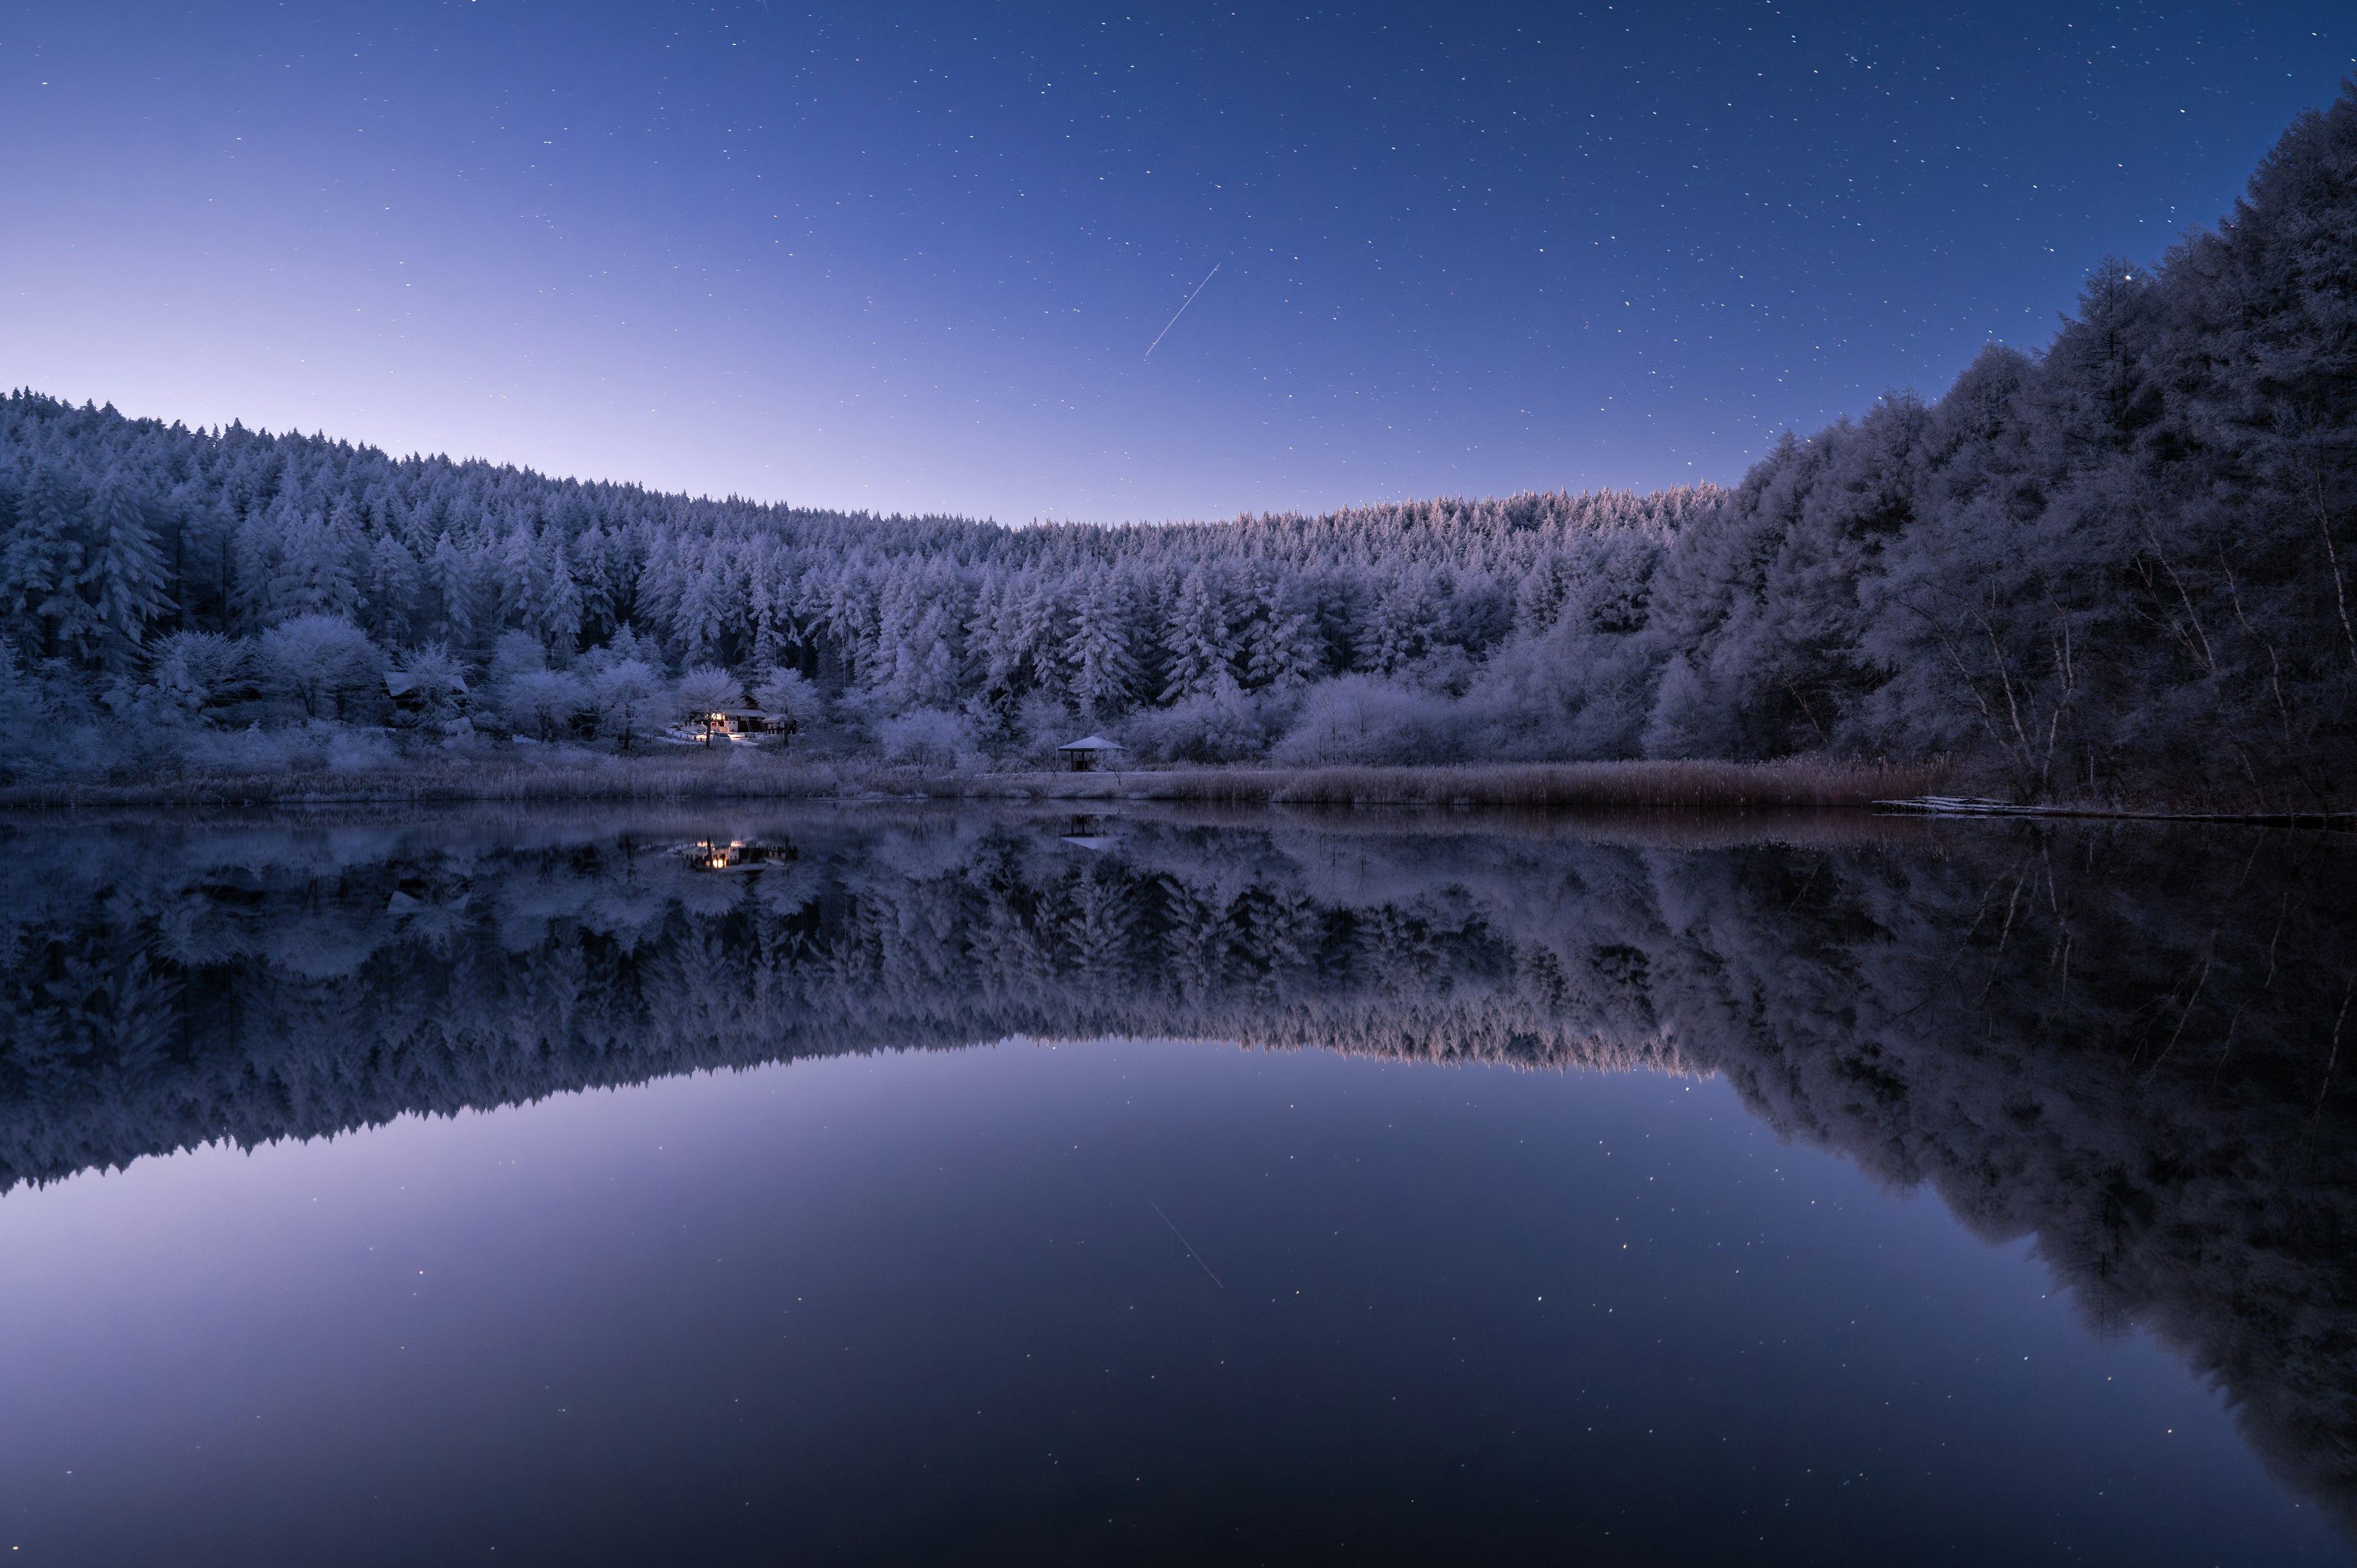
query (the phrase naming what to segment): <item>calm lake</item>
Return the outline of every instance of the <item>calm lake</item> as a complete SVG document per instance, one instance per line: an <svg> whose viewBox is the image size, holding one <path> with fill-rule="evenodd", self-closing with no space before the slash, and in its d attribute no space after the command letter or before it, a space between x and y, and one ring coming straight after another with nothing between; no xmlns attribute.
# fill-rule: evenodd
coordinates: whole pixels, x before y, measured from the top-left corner
<svg viewBox="0 0 2357 1568"><path fill-rule="evenodd" d="M479 812L407 821L16 818L0 830L0 1548L25 1563L1579 1562L2349 1563L2357 1488L2357 843L2305 832L1821 816L1555 820L1149 811L1103 816L877 807Z"/></svg>

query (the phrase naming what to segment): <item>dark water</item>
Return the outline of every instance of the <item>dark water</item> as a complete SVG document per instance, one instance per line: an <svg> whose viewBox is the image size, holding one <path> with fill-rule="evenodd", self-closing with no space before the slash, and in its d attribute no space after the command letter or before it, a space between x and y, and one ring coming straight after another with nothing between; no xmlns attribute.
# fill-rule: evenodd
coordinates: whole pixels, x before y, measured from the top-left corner
<svg viewBox="0 0 2357 1568"><path fill-rule="evenodd" d="M20 821L0 831L0 1547L23 1563L1454 1561L2345 1563L2357 1504L2357 1112L2343 1033L2357 962L2357 852L2313 834L1820 820L1525 825L1477 821L821 812L459 819L404 826Z"/></svg>

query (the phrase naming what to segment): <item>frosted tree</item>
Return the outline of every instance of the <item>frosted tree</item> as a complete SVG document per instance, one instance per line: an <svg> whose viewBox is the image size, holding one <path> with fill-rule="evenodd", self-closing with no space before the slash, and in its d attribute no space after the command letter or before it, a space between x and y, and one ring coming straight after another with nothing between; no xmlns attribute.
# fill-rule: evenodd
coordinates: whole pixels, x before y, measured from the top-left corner
<svg viewBox="0 0 2357 1568"><path fill-rule="evenodd" d="M1376 591L1374 607L1365 636L1361 640L1358 668L1371 672L1391 674L1424 656L1434 644L1440 621L1430 572L1420 566L1409 566Z"/></svg>
<svg viewBox="0 0 2357 1568"><path fill-rule="evenodd" d="M447 529L436 536L424 567L420 621L426 635L448 641L464 636L471 627L474 579L469 562Z"/></svg>
<svg viewBox="0 0 2357 1568"><path fill-rule="evenodd" d="M1064 645L1072 588L1044 567L1024 574L1013 609L1013 642L1026 689L1062 696L1064 686Z"/></svg>
<svg viewBox="0 0 2357 1568"><path fill-rule="evenodd" d="M89 575L99 624L99 657L108 669L120 672L134 669L142 659L150 625L172 608L165 592L165 564L146 512L132 479L118 468L102 478L91 501L90 524L93 553Z"/></svg>
<svg viewBox="0 0 2357 1568"><path fill-rule="evenodd" d="M391 532L379 532L371 547L361 596L364 626L379 642L395 645L407 642L420 581L419 566L406 547Z"/></svg>
<svg viewBox="0 0 2357 1568"><path fill-rule="evenodd" d="M462 664L441 643L429 643L407 650L395 660L392 671L393 683L402 687L397 712L412 722L446 721L457 717L465 705L469 691Z"/></svg>
<svg viewBox="0 0 2357 1568"><path fill-rule="evenodd" d="M1128 708L1134 698L1138 671L1137 660L1130 645L1129 602L1126 584L1110 569L1099 568L1079 591L1074 599L1072 627L1062 651L1069 671L1069 690L1075 707L1091 722L1119 714Z"/></svg>
<svg viewBox="0 0 2357 1568"><path fill-rule="evenodd" d="M570 553L564 538L551 530L541 537L537 577L543 588L534 625L546 643L559 660L569 660L577 649L583 613L583 599L576 582Z"/></svg>
<svg viewBox="0 0 2357 1568"><path fill-rule="evenodd" d="M669 687L651 666L637 659L625 659L597 671L588 681L589 696L602 734L615 741L621 752L630 752L671 722L673 711Z"/></svg>
<svg viewBox="0 0 2357 1568"><path fill-rule="evenodd" d="M281 539L268 585L268 616L276 619L318 615L347 616L356 607L358 596L357 541L345 521L340 503L331 510L312 510L302 512Z"/></svg>
<svg viewBox="0 0 2357 1568"><path fill-rule="evenodd" d="M1572 588L1574 573L1561 551L1550 551L1531 564L1515 586L1514 600L1516 628L1526 636L1540 636L1552 629Z"/></svg>
<svg viewBox="0 0 2357 1568"><path fill-rule="evenodd" d="M690 555L683 552L672 559L677 583L662 595L673 607L668 618L673 644L683 659L698 660L720 657L728 639L727 629L734 618L737 596L723 564L708 555Z"/></svg>
<svg viewBox="0 0 2357 1568"><path fill-rule="evenodd" d="M521 627L538 632L541 607L547 592L547 564L528 524L519 519L508 530L497 547L496 596L498 619L503 627Z"/></svg>
<svg viewBox="0 0 2357 1568"><path fill-rule="evenodd" d="M756 707L773 717L792 722L799 726L807 726L821 718L823 703L815 685L797 671L777 670L770 671L752 694Z"/></svg>
<svg viewBox="0 0 2357 1568"><path fill-rule="evenodd" d="M975 746L971 723L963 715L937 709L920 709L885 721L878 728L878 742L888 761L939 768L953 768L969 762Z"/></svg>
<svg viewBox="0 0 2357 1568"><path fill-rule="evenodd" d="M791 659L800 647L800 638L791 615L792 586L790 579L780 574L775 552L749 542L735 551L732 568L744 581L745 604L748 631L749 664L763 671Z"/></svg>
<svg viewBox="0 0 2357 1568"><path fill-rule="evenodd" d="M1168 677L1159 696L1165 703L1210 695L1235 685L1234 657L1225 596L1213 575L1199 565L1188 572L1172 601L1163 634Z"/></svg>
<svg viewBox="0 0 2357 1568"><path fill-rule="evenodd" d="M519 629L504 633L496 639L485 673L486 683L493 688L498 688L523 675L542 671L547 668L546 650L539 638L532 632Z"/></svg>
<svg viewBox="0 0 2357 1568"><path fill-rule="evenodd" d="M81 502L62 474L46 463L36 467L17 506L18 514L0 562L0 585L11 621L25 633L34 651L40 656L79 655L97 645L102 621L84 593L90 564Z"/></svg>
<svg viewBox="0 0 2357 1568"><path fill-rule="evenodd" d="M711 740L710 716L743 707L745 702L739 682L724 670L700 665L683 671L672 695L676 710L685 714L690 722L704 726L706 745Z"/></svg>
<svg viewBox="0 0 2357 1568"><path fill-rule="evenodd" d="M1298 690L1324 673L1325 650L1318 622L1317 599L1308 585L1265 564L1254 573L1253 591L1254 613L1246 639L1247 682L1252 688L1282 694Z"/></svg>
<svg viewBox="0 0 2357 1568"><path fill-rule="evenodd" d="M153 664L156 686L174 706L192 716L209 716L252 701L260 695L254 670L254 645L247 640L203 631L180 631L160 639L154 651Z"/></svg>
<svg viewBox="0 0 2357 1568"><path fill-rule="evenodd" d="M960 701L963 661L961 645L966 602L962 585L945 563L932 562L888 573L877 600L875 654L866 672L866 691L880 712L893 713L921 706L949 708Z"/></svg>
<svg viewBox="0 0 2357 1568"><path fill-rule="evenodd" d="M265 688L295 703L307 719L343 718L375 706L382 694L382 675L384 666L382 653L361 629L339 616L309 615L293 618L264 634L258 645Z"/></svg>
<svg viewBox="0 0 2357 1568"><path fill-rule="evenodd" d="M568 734L578 717L591 706L591 689L571 672L543 669L520 671L495 689L496 709L516 732L541 741L557 740Z"/></svg>

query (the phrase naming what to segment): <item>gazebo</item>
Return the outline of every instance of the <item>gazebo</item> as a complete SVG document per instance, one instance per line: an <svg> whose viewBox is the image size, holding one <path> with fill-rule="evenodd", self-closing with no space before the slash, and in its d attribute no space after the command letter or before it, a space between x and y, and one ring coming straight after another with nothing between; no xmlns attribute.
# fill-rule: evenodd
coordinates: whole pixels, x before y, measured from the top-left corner
<svg viewBox="0 0 2357 1568"><path fill-rule="evenodd" d="M1090 736L1057 747L1059 754L1067 759L1071 771L1096 771L1125 749L1118 743L1098 735Z"/></svg>

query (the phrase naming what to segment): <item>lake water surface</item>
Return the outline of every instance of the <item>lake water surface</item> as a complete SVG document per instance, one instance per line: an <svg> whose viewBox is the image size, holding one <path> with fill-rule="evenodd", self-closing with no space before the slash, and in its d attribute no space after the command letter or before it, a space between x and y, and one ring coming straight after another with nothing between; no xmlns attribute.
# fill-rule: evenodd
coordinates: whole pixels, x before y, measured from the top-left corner
<svg viewBox="0 0 2357 1568"><path fill-rule="evenodd" d="M0 1548L24 1563L831 1562L2347 1563L2357 1505L2357 845L2312 834L1824 817L1594 820L657 808L612 815L471 814L406 823L16 819L0 844Z"/></svg>

